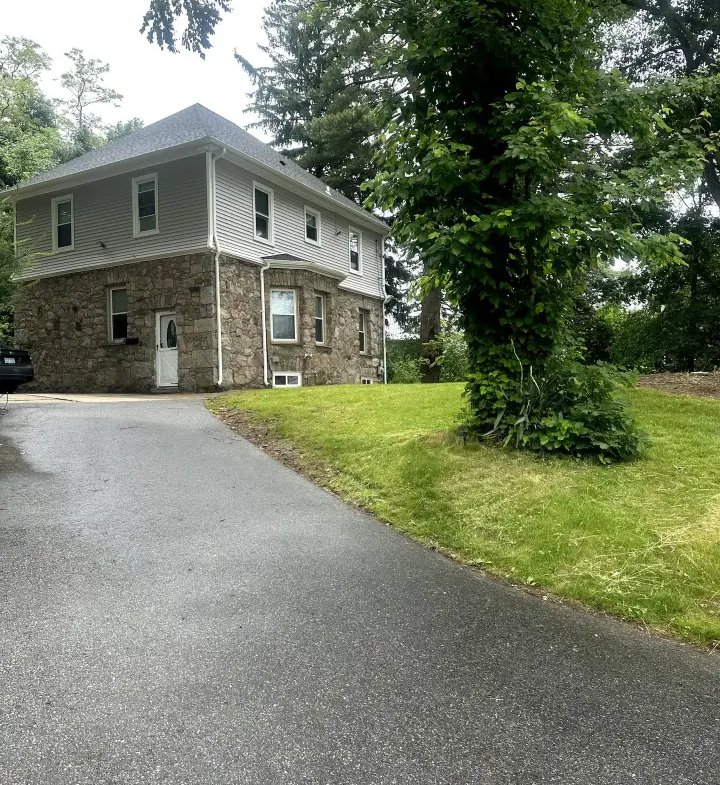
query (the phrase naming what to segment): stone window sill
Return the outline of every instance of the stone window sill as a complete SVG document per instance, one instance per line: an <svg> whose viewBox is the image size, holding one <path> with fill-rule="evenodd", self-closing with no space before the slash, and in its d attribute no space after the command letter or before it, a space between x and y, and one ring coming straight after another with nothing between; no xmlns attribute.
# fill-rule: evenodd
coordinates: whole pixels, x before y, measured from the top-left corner
<svg viewBox="0 0 720 785"><path fill-rule="evenodd" d="M331 353L333 349L332 346L330 346L326 344L316 344L315 349L321 353Z"/></svg>

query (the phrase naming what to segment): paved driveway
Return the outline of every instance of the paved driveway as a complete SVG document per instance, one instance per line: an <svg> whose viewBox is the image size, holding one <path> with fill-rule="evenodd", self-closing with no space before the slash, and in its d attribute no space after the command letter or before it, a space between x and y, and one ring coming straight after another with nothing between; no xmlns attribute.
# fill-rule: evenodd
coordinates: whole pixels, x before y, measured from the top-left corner
<svg viewBox="0 0 720 785"><path fill-rule="evenodd" d="M197 400L32 404L12 401L0 425L0 784L106 783L388 785L461 783L716 784L720 781L719 660L487 580L453 564L338 501L229 433Z"/></svg>

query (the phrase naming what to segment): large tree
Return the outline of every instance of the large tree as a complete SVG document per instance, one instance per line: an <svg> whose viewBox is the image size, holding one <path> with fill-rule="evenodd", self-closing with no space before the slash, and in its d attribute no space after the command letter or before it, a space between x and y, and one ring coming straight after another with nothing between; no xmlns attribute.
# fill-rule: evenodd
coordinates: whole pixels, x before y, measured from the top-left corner
<svg viewBox="0 0 720 785"><path fill-rule="evenodd" d="M377 3L378 23L408 42L399 53L414 85L406 94L394 127L387 136L384 166L375 184L375 204L397 212L396 236L413 247L430 263L429 273L456 298L468 338L472 376L468 395L477 431L484 433L500 426L525 428L518 441L528 441L527 427L542 432L545 421L528 419L527 378L541 379L553 362L585 270L619 256L662 264L679 258L673 238L637 230L638 216L675 185L684 166L697 166L700 150L693 138L673 137L662 156L654 154L656 138L668 132L650 97L599 66L596 10L592 4L568 0L489 0L404 0L399 3ZM634 143L644 151L641 157L625 155Z"/></svg>

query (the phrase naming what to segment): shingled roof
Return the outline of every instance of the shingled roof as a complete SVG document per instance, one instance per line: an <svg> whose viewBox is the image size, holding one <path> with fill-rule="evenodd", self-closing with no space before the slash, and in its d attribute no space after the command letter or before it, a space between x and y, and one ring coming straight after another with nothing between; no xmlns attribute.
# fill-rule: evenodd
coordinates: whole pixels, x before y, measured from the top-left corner
<svg viewBox="0 0 720 785"><path fill-rule="evenodd" d="M202 140L213 140L225 147L255 159L259 163L336 202L339 206L380 222L374 215L340 193L328 187L320 180L271 147L265 144L237 125L199 104L195 104L170 116L59 166L30 178L19 185L19 190L86 173L96 169Z"/></svg>

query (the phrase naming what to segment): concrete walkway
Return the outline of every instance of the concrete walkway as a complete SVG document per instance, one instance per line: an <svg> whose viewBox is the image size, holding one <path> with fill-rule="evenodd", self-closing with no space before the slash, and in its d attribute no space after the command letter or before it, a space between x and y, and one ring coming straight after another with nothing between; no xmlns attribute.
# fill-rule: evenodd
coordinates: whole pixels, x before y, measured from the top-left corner
<svg viewBox="0 0 720 785"><path fill-rule="evenodd" d="M720 666L717 658L644 634L631 627L563 607L481 577L446 560L330 496L233 435L194 400L28 403L13 395L0 424L0 783L9 785L190 784L314 785L575 784L715 785L720 779Z"/></svg>

